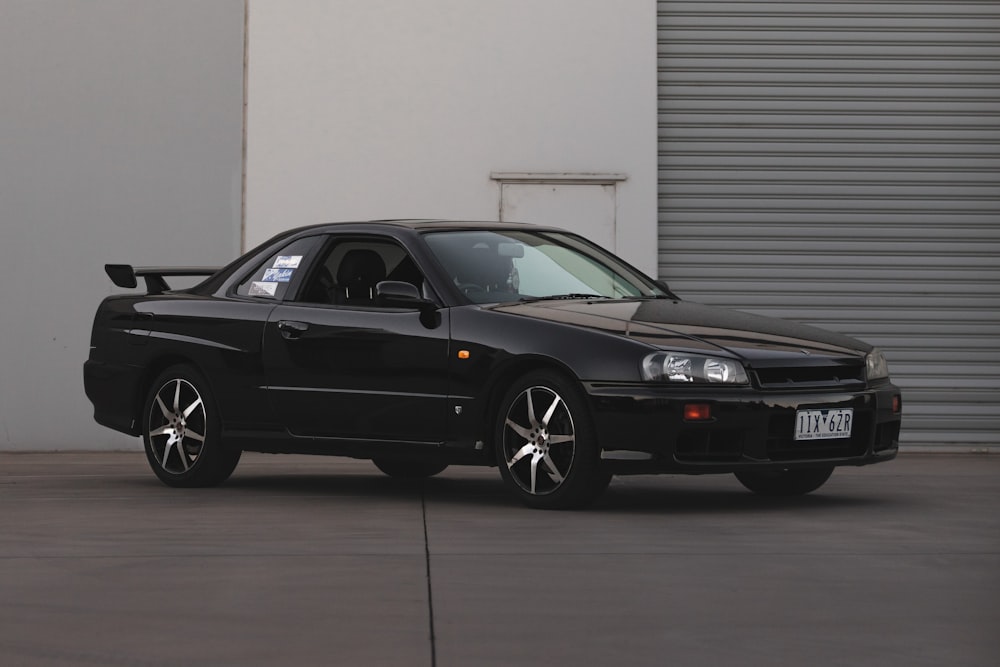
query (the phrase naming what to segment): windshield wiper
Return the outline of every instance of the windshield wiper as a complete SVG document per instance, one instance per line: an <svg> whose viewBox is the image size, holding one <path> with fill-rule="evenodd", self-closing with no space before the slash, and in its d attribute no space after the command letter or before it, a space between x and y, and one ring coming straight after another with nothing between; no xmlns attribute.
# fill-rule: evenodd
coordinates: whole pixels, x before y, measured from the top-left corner
<svg viewBox="0 0 1000 667"><path fill-rule="evenodd" d="M548 300L562 300L591 299L613 299L614 297L596 294L574 293L568 293L564 294L560 294L535 297L523 297L519 300L522 302L532 302Z"/></svg>

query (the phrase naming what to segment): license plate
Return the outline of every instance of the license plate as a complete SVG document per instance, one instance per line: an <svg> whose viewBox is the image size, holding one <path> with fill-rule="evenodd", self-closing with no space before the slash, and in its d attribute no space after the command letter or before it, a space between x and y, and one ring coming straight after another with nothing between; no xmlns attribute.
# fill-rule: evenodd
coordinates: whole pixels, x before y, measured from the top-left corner
<svg viewBox="0 0 1000 667"><path fill-rule="evenodd" d="M853 408L839 409L802 410L796 411L795 441L849 438L851 434L853 415Z"/></svg>

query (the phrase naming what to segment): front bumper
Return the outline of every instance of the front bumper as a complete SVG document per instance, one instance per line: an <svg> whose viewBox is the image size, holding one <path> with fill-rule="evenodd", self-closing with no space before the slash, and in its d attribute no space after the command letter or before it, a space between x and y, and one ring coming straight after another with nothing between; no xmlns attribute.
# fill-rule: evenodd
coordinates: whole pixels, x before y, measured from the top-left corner
<svg viewBox="0 0 1000 667"><path fill-rule="evenodd" d="M765 391L752 388L707 387L702 389L629 384L585 383L605 464L618 474L663 472L714 473L753 469L804 467L823 465L866 465L892 459L897 455L901 416L893 411L893 397L901 395L899 388L887 382L869 389L856 391L800 390ZM849 438L797 442L793 436L797 409L854 408L854 424ZM712 419L708 421L685 421L684 406L691 403L710 404Z"/></svg>

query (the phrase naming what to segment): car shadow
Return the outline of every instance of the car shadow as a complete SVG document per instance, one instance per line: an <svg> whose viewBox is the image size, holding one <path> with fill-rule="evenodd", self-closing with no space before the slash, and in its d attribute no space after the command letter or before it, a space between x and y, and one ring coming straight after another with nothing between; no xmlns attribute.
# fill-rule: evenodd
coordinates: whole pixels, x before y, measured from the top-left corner
<svg viewBox="0 0 1000 667"><path fill-rule="evenodd" d="M492 479L487 476L479 476L475 478L449 478L446 472L440 476L426 479L404 479L388 477L374 470L371 474L308 473L291 474L251 473L235 476L218 488L235 491L292 496L348 496L360 498L422 499L459 504L472 504L498 506L507 505L520 506L518 502L509 496L499 477Z"/></svg>
<svg viewBox="0 0 1000 667"><path fill-rule="evenodd" d="M762 497L745 490L733 479L731 489L720 479L702 479L666 475L616 478L606 492L583 511L601 513L716 514L740 512L756 513L788 510L819 511L883 507L903 501L874 489L859 495L857 488L837 489L833 483L808 495L792 497ZM247 494L292 497L335 497L405 500L477 507L506 507L531 511L510 495L495 469L469 476L463 472L451 477L447 471L436 477L413 480L388 477L376 471L341 473L335 471L300 473L255 471L236 474L220 487L194 491L239 495ZM155 478L147 478L140 484L164 488Z"/></svg>
<svg viewBox="0 0 1000 667"><path fill-rule="evenodd" d="M884 507L895 502L893 498L874 491L870 494L859 495L850 491L827 490L821 489L805 496L779 497L769 497L757 495L745 490L734 481L734 489L722 489L716 484L709 488L693 488L690 483L677 487L671 487L668 479L659 484L633 488L625 486L612 487L590 507L590 511L639 513L714 514L781 512L789 510L818 511L864 508L870 509Z"/></svg>

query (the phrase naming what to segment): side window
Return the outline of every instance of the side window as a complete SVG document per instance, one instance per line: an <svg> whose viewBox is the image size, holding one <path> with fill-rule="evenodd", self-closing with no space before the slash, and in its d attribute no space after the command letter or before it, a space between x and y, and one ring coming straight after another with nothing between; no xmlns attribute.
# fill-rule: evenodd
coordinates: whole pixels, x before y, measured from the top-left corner
<svg viewBox="0 0 1000 667"><path fill-rule="evenodd" d="M317 237L307 237L295 241L286 246L270 257L251 274L239 284L236 290L236 295L248 297L261 297L267 299L282 300L291 286L301 280L300 273L308 263L310 253L318 243Z"/></svg>
<svg viewBox="0 0 1000 667"><path fill-rule="evenodd" d="M300 293L299 302L373 307L377 305L375 298L375 288L378 283L386 280L408 282L423 293L425 288L423 275L407 252L395 242L378 239L353 239L335 240L329 245L314 271L307 277L307 281Z"/></svg>

